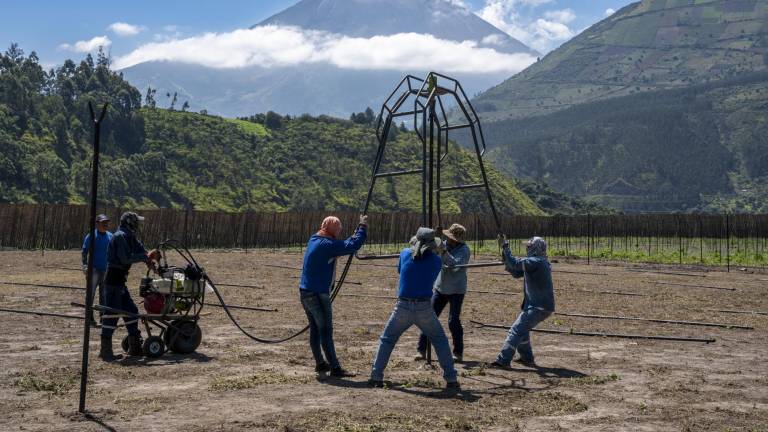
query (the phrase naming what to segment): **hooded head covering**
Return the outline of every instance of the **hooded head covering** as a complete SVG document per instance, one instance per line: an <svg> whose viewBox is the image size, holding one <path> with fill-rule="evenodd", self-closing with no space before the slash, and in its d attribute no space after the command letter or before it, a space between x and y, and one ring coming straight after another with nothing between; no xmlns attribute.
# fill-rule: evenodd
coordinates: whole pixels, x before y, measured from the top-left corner
<svg viewBox="0 0 768 432"><path fill-rule="evenodd" d="M534 236L529 240L525 242L526 247L527 251L527 255L530 257L536 256L537 257L542 257L546 258L547 254L547 243L542 237Z"/></svg>
<svg viewBox="0 0 768 432"><path fill-rule="evenodd" d="M327 216L323 221L317 235L332 238L336 238L341 232L342 227L341 222L338 217L332 216Z"/></svg>
<svg viewBox="0 0 768 432"><path fill-rule="evenodd" d="M424 227L420 227L415 235L410 242L413 259L420 259L427 250L433 250L438 248L441 243L441 239L435 236L435 231L432 229Z"/></svg>
<svg viewBox="0 0 768 432"><path fill-rule="evenodd" d="M139 222L144 220L145 218L139 215L134 212L126 212L121 215L120 222L120 226L126 228L132 232L136 232L139 226Z"/></svg>

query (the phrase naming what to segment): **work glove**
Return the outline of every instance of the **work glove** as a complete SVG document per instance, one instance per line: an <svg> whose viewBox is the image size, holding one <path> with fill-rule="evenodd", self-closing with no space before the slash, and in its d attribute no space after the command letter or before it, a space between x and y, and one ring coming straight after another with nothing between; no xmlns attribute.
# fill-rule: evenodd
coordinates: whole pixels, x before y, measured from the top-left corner
<svg viewBox="0 0 768 432"><path fill-rule="evenodd" d="M368 222L368 216L366 215L361 215L359 219L359 225L363 226L367 226Z"/></svg>
<svg viewBox="0 0 768 432"><path fill-rule="evenodd" d="M147 259L150 261L158 261L160 260L161 254L159 250L157 249L153 249L147 253Z"/></svg>
<svg viewBox="0 0 768 432"><path fill-rule="evenodd" d="M500 248L504 249L509 247L509 242L505 235L499 235L497 239L498 240L498 244Z"/></svg>

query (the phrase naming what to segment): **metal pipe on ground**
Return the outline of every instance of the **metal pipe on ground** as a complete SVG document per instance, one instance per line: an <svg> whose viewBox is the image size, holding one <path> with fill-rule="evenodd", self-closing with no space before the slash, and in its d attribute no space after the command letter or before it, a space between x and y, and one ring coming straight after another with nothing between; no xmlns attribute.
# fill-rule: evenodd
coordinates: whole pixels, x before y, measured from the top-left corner
<svg viewBox="0 0 768 432"><path fill-rule="evenodd" d="M723 328L730 329L753 330L755 327L732 324L725 324L705 322L678 320L657 319L647 318L602 315L562 312L555 312L554 315L598 319L620 320L635 321L672 324Z"/></svg>
<svg viewBox="0 0 768 432"><path fill-rule="evenodd" d="M0 308L0 312L14 313L19 314L25 314L41 316L47 316L64 318L71 319L84 320L84 316L78 316L63 314L48 312L37 311L21 310L5 308Z"/></svg>
<svg viewBox="0 0 768 432"><path fill-rule="evenodd" d="M671 341L708 343L712 343L717 340L713 338L699 338L679 336L642 335L590 332L577 331L572 329L567 331L565 330L543 329L536 328L531 330L533 332L582 336L619 338L632 339L656 340ZM469 321L481 327L508 330L510 326L508 325L488 324L473 320Z"/></svg>
<svg viewBox="0 0 768 432"><path fill-rule="evenodd" d="M27 283L7 282L0 282L0 284L11 285L31 286L35 287L57 289L80 290L82 291L86 288L80 287L60 285L38 284ZM235 309L251 310L256 311L275 312L279 310L272 308L262 308L246 306L232 305L227 305L227 307ZM216 307L223 307L222 305L214 303L205 303L205 305ZM264 288L262 287L252 286L255 288ZM238 285L230 285L233 286L240 286Z"/></svg>
<svg viewBox="0 0 768 432"><path fill-rule="evenodd" d="M768 316L768 312L759 311L741 310L716 309L702 309L705 311L725 313L738 314L764 315Z"/></svg>
<svg viewBox="0 0 768 432"><path fill-rule="evenodd" d="M701 285L686 284L670 282L646 281L642 281L642 283L657 285L661 285L678 286L691 288L712 289L717 290L732 291L736 291L736 288L721 287L717 286Z"/></svg>

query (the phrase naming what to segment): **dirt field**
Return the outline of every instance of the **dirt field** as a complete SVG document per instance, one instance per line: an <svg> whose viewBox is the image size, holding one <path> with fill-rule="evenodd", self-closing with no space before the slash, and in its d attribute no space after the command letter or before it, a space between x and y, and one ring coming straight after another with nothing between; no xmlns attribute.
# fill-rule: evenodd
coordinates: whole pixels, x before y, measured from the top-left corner
<svg viewBox="0 0 768 432"><path fill-rule="evenodd" d="M219 308L205 308L202 321L203 341L196 354L187 356L168 354L156 360L127 360L107 365L97 359L98 331L92 337L88 407L96 421L77 416L82 320L0 313L0 430L218 431L251 430L300 431L548 431L559 430L704 431L768 431L768 315L719 313L705 309L732 309L768 311L768 275L687 271L695 276L629 271L626 267L554 263L558 311L738 324L756 328L748 330L553 316L539 327L553 329L716 338L712 344L589 337L533 333L538 370L515 364L511 370L484 369L483 363L493 360L505 337L505 331L474 326L469 320L511 325L520 303L521 282L495 268L473 269L463 314L466 346L465 363L458 365L462 393L444 393L440 369L431 370L412 360L418 333L412 328L401 338L387 370L388 389L368 389L366 383L381 330L394 304L391 298L339 296L334 309L336 345L343 366L359 374L349 379L317 379L306 335L280 345L257 345L238 332ZM220 287L229 304L277 307L279 312L235 312L248 329L266 338L287 335L307 323L297 298L298 270L261 266L265 264L301 267L300 253L250 252L196 252L211 277L218 283L264 285L264 289ZM79 252L1 252L4 281L82 286L82 273L50 267L78 268ZM0 285L0 307L81 314L68 303L83 298L80 291ZM357 261L352 269L342 293L372 296L394 296L396 270ZM135 268L129 286L138 302L138 280L143 270ZM687 285L737 288L733 292ZM606 294L595 291L638 293L644 296ZM115 338L116 352L125 330L120 328ZM471 291L505 291L504 295ZM658 271L684 272L669 267Z"/></svg>

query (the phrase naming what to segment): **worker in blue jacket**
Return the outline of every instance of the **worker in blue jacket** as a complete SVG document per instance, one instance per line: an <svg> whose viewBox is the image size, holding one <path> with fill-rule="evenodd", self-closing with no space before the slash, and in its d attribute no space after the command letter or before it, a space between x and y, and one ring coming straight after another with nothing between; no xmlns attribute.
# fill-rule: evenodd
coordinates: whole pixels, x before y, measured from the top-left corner
<svg viewBox="0 0 768 432"><path fill-rule="evenodd" d="M431 300L435 313L439 317L446 305L450 305L448 317L448 324L453 343L453 362L462 362L464 349L463 336L463 329L460 318L464 298L467 291L467 268L460 266L468 264L470 257L470 248L464 241L466 230L464 226L455 223L442 233L446 236L447 248L441 248L443 266L434 284L434 289ZM429 340L423 333L418 340L416 360L425 360Z"/></svg>
<svg viewBox="0 0 768 432"><path fill-rule="evenodd" d="M337 217L329 216L323 220L320 230L309 239L304 257L300 285L300 299L309 323L309 341L311 350L316 363L316 372L321 373L330 372L331 376L337 377L352 376L340 366L336 353L333 338L332 304L330 297L330 291L335 281L336 259L341 256L353 254L363 246L367 233L367 215L362 215L354 235L344 240L337 240L342 230L342 223Z"/></svg>
<svg viewBox="0 0 768 432"><path fill-rule="evenodd" d="M435 236L435 231L429 228L421 227L412 239L410 247L402 250L398 264L399 280L397 303L380 337L379 345L372 368L368 385L372 387L382 387L385 369L395 346L401 335L414 324L426 335L434 345L446 384L447 389L456 390L460 389L448 340L431 303L433 285L441 270L443 263L440 255L443 249L441 240Z"/></svg>
<svg viewBox="0 0 768 432"><path fill-rule="evenodd" d="M155 266L154 262L161 257L157 249L147 252L143 244L137 237L139 224L144 218L133 212L126 212L121 216L119 228L114 234L108 246L107 261L108 265L104 289L106 306L112 309L137 314L138 309L131 297L126 284L129 271L133 264L143 262L152 270ZM113 355L112 344L112 337L117 325L118 318L104 318L102 324L100 357L105 361L112 361L119 358ZM142 340L137 317L122 317L128 332L128 355L135 356L142 355ZM112 315L116 312L106 311L106 315Z"/></svg>
<svg viewBox="0 0 768 432"><path fill-rule="evenodd" d="M94 297L98 294L98 305L104 305L104 280L107 269L107 256L108 246L113 234L109 232L110 224L110 220L106 214L101 214L96 217L96 229L94 232L94 248L93 269L90 288ZM91 237L91 232L85 236L82 247L82 266L83 272L87 278L88 263L88 259ZM90 322L96 324L92 314L89 318Z"/></svg>
<svg viewBox="0 0 768 432"><path fill-rule="evenodd" d="M547 318L555 311L555 302L551 271L551 266L547 257L547 243L542 237L533 237L525 242L527 254L526 258L517 258L512 256L508 242L505 238L500 239L505 267L515 278L523 278L524 284L524 299L521 307L521 311L508 333L506 341L496 359L491 365L495 367L509 367L516 350L520 356L517 361L527 366L535 367L534 357L530 339L530 331Z"/></svg>

